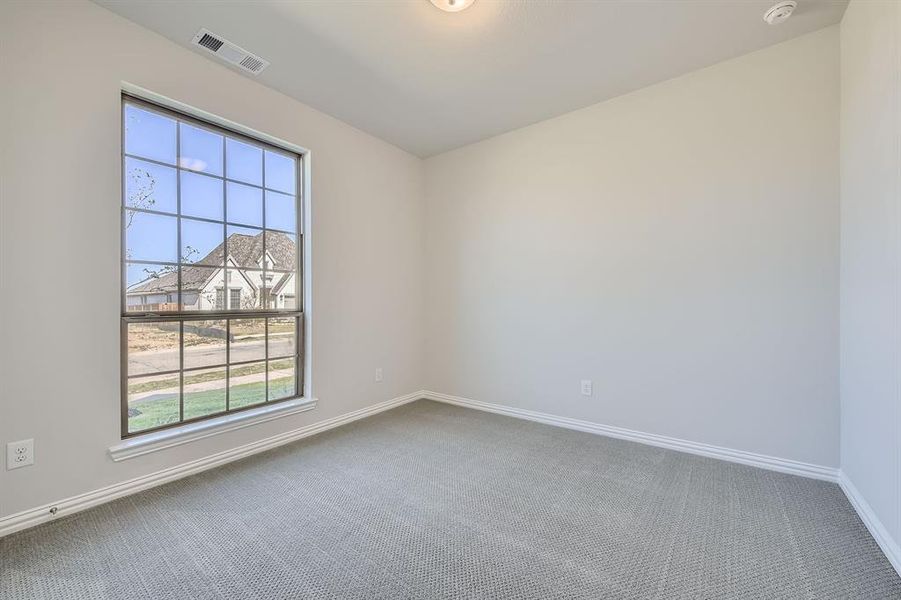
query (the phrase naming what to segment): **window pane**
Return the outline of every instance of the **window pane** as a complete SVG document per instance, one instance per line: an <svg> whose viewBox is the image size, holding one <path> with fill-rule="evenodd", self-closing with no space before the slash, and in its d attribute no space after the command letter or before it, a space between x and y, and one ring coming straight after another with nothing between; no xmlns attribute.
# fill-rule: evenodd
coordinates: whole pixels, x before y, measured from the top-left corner
<svg viewBox="0 0 901 600"><path fill-rule="evenodd" d="M268 387L269 400L275 400L283 398L291 397L296 395L295 385L295 358L282 360L269 361L268 378L269 376Z"/></svg>
<svg viewBox="0 0 901 600"><path fill-rule="evenodd" d="M167 262L177 262L177 217L158 215L127 210L125 216L126 238L126 260L141 260Z"/></svg>
<svg viewBox="0 0 901 600"><path fill-rule="evenodd" d="M247 227L229 225L226 230L227 234L227 253L230 260L228 265L241 268L262 268L261 264L263 237L263 230Z"/></svg>
<svg viewBox="0 0 901 600"><path fill-rule="evenodd" d="M223 220L223 180L186 171L181 171L181 211L183 215L219 220Z"/></svg>
<svg viewBox="0 0 901 600"><path fill-rule="evenodd" d="M188 369L199 367L221 365L226 363L227 326L225 320L211 320L195 321L184 321L184 368Z"/></svg>
<svg viewBox="0 0 901 600"><path fill-rule="evenodd" d="M200 172L204 172L219 176L223 176L223 136L185 123L180 123L180 137L181 149L179 161L180 167Z"/></svg>
<svg viewBox="0 0 901 600"><path fill-rule="evenodd" d="M129 207L173 213L177 213L177 192L176 169L128 157L125 162L125 205Z"/></svg>
<svg viewBox="0 0 901 600"><path fill-rule="evenodd" d="M184 386L183 407L185 420L222 412L226 411L226 392L227 378L225 368L190 371L184 373Z"/></svg>
<svg viewBox="0 0 901 600"><path fill-rule="evenodd" d="M185 311L201 311L226 310L223 303L220 307L218 303L221 294L224 294L224 270L220 267L210 267L182 266L182 300Z"/></svg>
<svg viewBox="0 0 901 600"><path fill-rule="evenodd" d="M260 189L232 182L227 182L227 220L231 222L262 227L263 222L262 211L262 190Z"/></svg>
<svg viewBox="0 0 901 600"><path fill-rule="evenodd" d="M262 185L262 149L230 138L226 138L226 159L227 167L226 176L230 179L238 180L260 186Z"/></svg>
<svg viewBox="0 0 901 600"><path fill-rule="evenodd" d="M180 323L176 321L166 321L149 323L128 323L127 328L127 341L128 355L127 372L129 376L144 375L180 369Z"/></svg>
<svg viewBox="0 0 901 600"><path fill-rule="evenodd" d="M128 379L128 431L132 433L179 422L179 390L180 374L172 374Z"/></svg>
<svg viewBox="0 0 901 600"><path fill-rule="evenodd" d="M266 250L269 260L264 268L273 270L294 271L297 257L297 236L293 234L287 234L268 230L265 232L266 246Z"/></svg>
<svg viewBox="0 0 901 600"><path fill-rule="evenodd" d="M229 268L226 272L228 292L228 310L251 310L261 308L260 283L262 279L262 271Z"/></svg>
<svg viewBox="0 0 901 600"><path fill-rule="evenodd" d="M270 189L291 194L295 193L296 187L297 176L294 170L294 166L296 162L294 158L266 150L266 157L265 186Z"/></svg>
<svg viewBox="0 0 901 600"><path fill-rule="evenodd" d="M256 319L231 319L230 363L265 359L265 319L260 318Z"/></svg>
<svg viewBox="0 0 901 600"><path fill-rule="evenodd" d="M222 266L224 262L222 243L224 236L224 225L220 223L213 223L182 218L181 222L182 262L196 264Z"/></svg>
<svg viewBox="0 0 901 600"><path fill-rule="evenodd" d="M264 402L266 398L266 362L260 362L232 367L229 372L229 403L230 409L240 408Z"/></svg>
<svg viewBox="0 0 901 600"><path fill-rule="evenodd" d="M234 298L240 299L240 305L231 304L231 308L250 309L257 309L261 307L260 287L262 280L262 273L260 269L262 264L263 234L261 230L244 227L228 225L227 230L227 251L229 268L227 270L227 284L230 290L229 295L230 300Z"/></svg>
<svg viewBox="0 0 901 600"><path fill-rule="evenodd" d="M254 270L229 268L226 272L228 294L229 310L253 310L262 308L261 282L263 278L261 270Z"/></svg>
<svg viewBox="0 0 901 600"><path fill-rule="evenodd" d="M171 164L175 164L176 152L176 121L172 119L159 114L141 109L133 105L126 105L125 112L125 153L152 159Z"/></svg>
<svg viewBox="0 0 901 600"><path fill-rule="evenodd" d="M265 153L265 187L271 189L276 190L290 194L295 194L296 188L295 160L294 158L266 150Z"/></svg>
<svg viewBox="0 0 901 600"><path fill-rule="evenodd" d="M290 357L295 355L296 351L296 317L287 317L283 318L268 318L268 356L271 358Z"/></svg>
<svg viewBox="0 0 901 600"><path fill-rule="evenodd" d="M177 267L169 265L151 264L139 264L127 263L126 268L126 311L158 312L178 310L178 290Z"/></svg>
<svg viewBox="0 0 901 600"><path fill-rule="evenodd" d="M280 193L266 190L266 207L265 224L267 228L278 229L290 232L296 232L296 202L295 197Z"/></svg>
<svg viewBox="0 0 901 600"><path fill-rule="evenodd" d="M267 300L266 308L273 309L283 309L296 310L300 305L298 297L297 279L294 271L290 272L266 271L267 284L267 288L263 290L263 295Z"/></svg>

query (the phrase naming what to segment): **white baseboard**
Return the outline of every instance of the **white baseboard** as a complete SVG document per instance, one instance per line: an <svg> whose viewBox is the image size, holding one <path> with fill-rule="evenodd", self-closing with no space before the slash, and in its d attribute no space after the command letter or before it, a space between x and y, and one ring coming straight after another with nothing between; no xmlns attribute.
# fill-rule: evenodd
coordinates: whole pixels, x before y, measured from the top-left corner
<svg viewBox="0 0 901 600"><path fill-rule="evenodd" d="M648 433L576 419L557 416L545 413L484 402L425 390L422 396L428 399L566 428L645 444L748 465L781 472L832 482L838 482L838 469L834 468L727 448L660 435Z"/></svg>
<svg viewBox="0 0 901 600"><path fill-rule="evenodd" d="M295 441L399 406L423 397L423 392L415 392L355 411L241 446L200 459L165 469L143 476L11 515L0 519L0 537L96 506L101 504L191 475Z"/></svg>
<svg viewBox="0 0 901 600"><path fill-rule="evenodd" d="M839 473L839 484L855 510L880 548L883 552L897 573L901 576L901 547L898 542L894 540L868 503L844 472Z"/></svg>

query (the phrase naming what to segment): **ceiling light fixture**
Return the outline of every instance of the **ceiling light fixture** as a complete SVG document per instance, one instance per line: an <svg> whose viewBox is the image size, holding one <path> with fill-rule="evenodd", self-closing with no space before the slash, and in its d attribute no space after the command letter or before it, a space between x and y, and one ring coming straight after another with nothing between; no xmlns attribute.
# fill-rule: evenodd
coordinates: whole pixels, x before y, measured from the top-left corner
<svg viewBox="0 0 901 600"><path fill-rule="evenodd" d="M787 0L776 4L766 11L763 18L768 24L773 25L781 23L785 21L790 17L797 6L797 2L794 0Z"/></svg>
<svg viewBox="0 0 901 600"><path fill-rule="evenodd" d="M448 12L458 12L467 8L473 4L475 0L429 0L433 5L442 10Z"/></svg>

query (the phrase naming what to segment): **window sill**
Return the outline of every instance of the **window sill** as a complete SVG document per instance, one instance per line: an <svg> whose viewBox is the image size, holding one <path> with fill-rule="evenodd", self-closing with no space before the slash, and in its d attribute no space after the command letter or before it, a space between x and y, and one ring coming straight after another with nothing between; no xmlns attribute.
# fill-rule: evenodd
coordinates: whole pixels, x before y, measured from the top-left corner
<svg viewBox="0 0 901 600"><path fill-rule="evenodd" d="M110 447L109 453L113 461L122 461L238 429L314 409L317 403L316 399L298 398L291 400L247 410L202 421L130 438Z"/></svg>

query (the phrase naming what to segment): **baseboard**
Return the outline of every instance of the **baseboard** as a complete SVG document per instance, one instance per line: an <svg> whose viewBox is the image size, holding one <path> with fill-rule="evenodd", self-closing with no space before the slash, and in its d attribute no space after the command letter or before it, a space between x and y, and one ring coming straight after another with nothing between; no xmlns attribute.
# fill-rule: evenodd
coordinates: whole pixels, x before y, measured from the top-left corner
<svg viewBox="0 0 901 600"><path fill-rule="evenodd" d="M901 547L898 542L894 540L866 500L844 472L839 473L839 484L853 507L897 573L901 577Z"/></svg>
<svg viewBox="0 0 901 600"><path fill-rule="evenodd" d="M655 446L796 475L833 482L838 482L838 469L696 442L591 422L495 404L424 390L423 397L432 400L533 421L546 424Z"/></svg>
<svg viewBox="0 0 901 600"><path fill-rule="evenodd" d="M72 497L50 504L20 512L0 519L0 537L68 515L129 495L188 476L298 440L399 406L423 397L423 392L414 392L355 411L228 450L216 454Z"/></svg>

